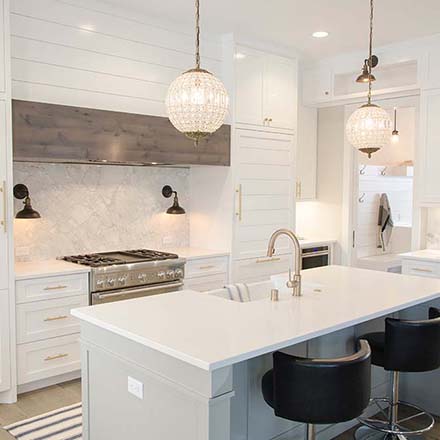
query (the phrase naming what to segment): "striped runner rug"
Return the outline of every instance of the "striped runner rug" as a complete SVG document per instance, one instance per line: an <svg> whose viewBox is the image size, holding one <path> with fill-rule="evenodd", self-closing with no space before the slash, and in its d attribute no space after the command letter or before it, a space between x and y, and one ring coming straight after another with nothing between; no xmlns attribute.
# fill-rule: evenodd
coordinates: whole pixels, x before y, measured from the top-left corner
<svg viewBox="0 0 440 440"><path fill-rule="evenodd" d="M3 428L18 440L80 440L82 437L82 403L78 403L73 405L59 409L25 420L6 426Z"/></svg>

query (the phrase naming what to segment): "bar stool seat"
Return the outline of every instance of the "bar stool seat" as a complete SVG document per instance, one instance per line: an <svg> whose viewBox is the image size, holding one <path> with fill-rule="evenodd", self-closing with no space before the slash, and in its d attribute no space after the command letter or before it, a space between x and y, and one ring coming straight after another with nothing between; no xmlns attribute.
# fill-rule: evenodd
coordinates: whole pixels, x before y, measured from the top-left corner
<svg viewBox="0 0 440 440"><path fill-rule="evenodd" d="M274 367L263 376L261 384L264 399L269 406L273 408L276 416L286 419L307 424L307 438L311 440L315 438L314 425L340 423L354 419L360 415L369 403L371 390L371 351L367 341L360 341L357 353L342 358L332 359L312 359L299 357L276 351L273 355Z"/></svg>
<svg viewBox="0 0 440 440"><path fill-rule="evenodd" d="M362 335L360 339L368 341L372 350L372 364L383 368L393 373L391 398L376 398L371 400L368 411L377 415L360 417L359 421L364 426L356 431L355 438L361 440L384 439L395 439L404 440L408 436L419 435L432 429L434 422L434 418L420 407L406 402L402 402L399 398L399 372L427 372L440 368L440 309L429 308L429 320L419 321L410 321L386 318L386 332L378 332ZM418 428L413 427L414 422L418 422ZM401 415L402 410L405 414ZM410 422L411 426L406 424Z"/></svg>

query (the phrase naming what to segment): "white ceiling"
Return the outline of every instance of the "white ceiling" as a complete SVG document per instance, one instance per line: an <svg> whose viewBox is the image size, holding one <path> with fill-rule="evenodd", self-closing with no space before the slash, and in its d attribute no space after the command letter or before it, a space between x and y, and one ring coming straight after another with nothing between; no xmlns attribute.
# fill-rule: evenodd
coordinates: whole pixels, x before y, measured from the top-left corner
<svg viewBox="0 0 440 440"><path fill-rule="evenodd" d="M367 48L368 38L369 0L201 0L203 27L206 32L218 34L232 32L244 38L295 48L312 58L323 58L345 52ZM440 0L375 0L375 42L376 46L434 34L440 32ZM193 24L194 0L105 0L109 3L131 8L147 14L156 22L162 18L182 29L191 31ZM324 39L311 38L311 32L325 30L331 35Z"/></svg>

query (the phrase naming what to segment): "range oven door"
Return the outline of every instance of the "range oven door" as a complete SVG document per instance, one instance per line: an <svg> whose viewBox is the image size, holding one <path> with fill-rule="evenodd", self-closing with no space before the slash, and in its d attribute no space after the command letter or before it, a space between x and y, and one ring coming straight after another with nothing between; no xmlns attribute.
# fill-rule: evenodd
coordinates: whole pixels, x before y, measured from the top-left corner
<svg viewBox="0 0 440 440"><path fill-rule="evenodd" d="M329 264L330 251L328 246L320 246L322 247L310 248L304 248L302 251L302 270L307 269L325 266L328 266Z"/></svg>
<svg viewBox="0 0 440 440"><path fill-rule="evenodd" d="M92 293L91 298L91 304L93 305L130 299L149 296L181 290L183 286L183 281L174 281L176 282L163 283L150 286L139 287L122 289L105 292L100 292Z"/></svg>

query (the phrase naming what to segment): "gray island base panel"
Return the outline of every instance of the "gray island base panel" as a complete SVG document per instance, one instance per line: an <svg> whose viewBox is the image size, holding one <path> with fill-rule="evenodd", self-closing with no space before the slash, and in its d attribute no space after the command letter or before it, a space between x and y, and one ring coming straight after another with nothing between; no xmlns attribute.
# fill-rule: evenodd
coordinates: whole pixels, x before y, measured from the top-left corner
<svg viewBox="0 0 440 440"><path fill-rule="evenodd" d="M271 351L282 349L296 354L323 357L343 355L353 351L355 338L364 332L382 329L384 316L401 312L407 317L423 315L431 303L439 305L440 281L343 267L332 266L304 271L304 281L320 283L323 287L320 295L311 294L274 304L264 300L247 303L238 303L189 291L75 310L73 314L81 320L84 415L84 440L147 439L174 440L236 440L303 439L305 426L277 418L263 401L260 388L261 377L271 366ZM383 395L387 392L389 374L373 367L373 395ZM318 439L328 440L356 423L350 422L345 424L319 427ZM440 390L438 375L430 390L423 386L424 396L419 393L419 404L435 402ZM418 389L417 383L403 384L404 391Z"/></svg>

